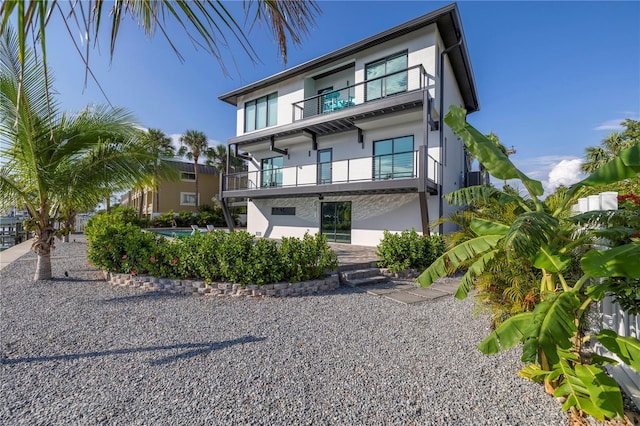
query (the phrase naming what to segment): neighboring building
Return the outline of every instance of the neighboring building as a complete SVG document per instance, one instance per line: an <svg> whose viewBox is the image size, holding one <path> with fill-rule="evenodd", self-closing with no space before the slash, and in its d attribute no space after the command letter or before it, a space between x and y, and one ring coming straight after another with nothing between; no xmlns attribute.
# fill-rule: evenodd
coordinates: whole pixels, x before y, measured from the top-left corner
<svg viewBox="0 0 640 426"><path fill-rule="evenodd" d="M378 245L384 230L399 231L413 228L428 235L430 222L453 211L440 196L462 187L479 176L470 174L464 145L441 120L451 105L461 105L471 113L480 108L457 5L453 4L376 35L218 97L237 108L237 136L228 141L229 150L248 161L248 171L223 175L221 193L223 209L233 199L247 198L247 230L258 236L276 238L322 232L332 241L373 246Z"/></svg>
<svg viewBox="0 0 640 426"><path fill-rule="evenodd" d="M219 173L214 167L198 164L199 189L199 202L195 192L195 176L193 163L170 160L170 163L178 169L180 174L180 180L175 182L169 181L163 181L159 183L157 193L151 188L147 188L143 191L134 189L124 194L121 198L121 205L131 207L138 211L142 202L142 215L148 217L153 217L171 210L175 212L184 211L197 212L196 205L212 204L212 198L218 197L219 189Z"/></svg>

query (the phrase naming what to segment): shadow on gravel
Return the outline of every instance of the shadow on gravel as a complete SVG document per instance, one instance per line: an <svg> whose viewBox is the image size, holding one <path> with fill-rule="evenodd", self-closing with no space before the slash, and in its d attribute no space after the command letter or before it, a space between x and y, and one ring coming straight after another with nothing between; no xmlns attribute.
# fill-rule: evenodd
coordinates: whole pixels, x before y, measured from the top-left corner
<svg viewBox="0 0 640 426"><path fill-rule="evenodd" d="M211 352L227 348L239 344L243 344L258 342L266 340L266 337L246 336L239 338L220 342L198 343L189 343L170 345L138 348L120 349L92 352L77 354L55 355L36 357L28 357L11 359L5 358L0 359L0 364L7 364L7 365L38 362L65 361L71 361L86 358L94 358L108 356L147 352L152 352L179 349L190 349L182 353L161 358L157 360L150 362L151 365L162 365L179 360L191 358L201 355L206 355Z"/></svg>

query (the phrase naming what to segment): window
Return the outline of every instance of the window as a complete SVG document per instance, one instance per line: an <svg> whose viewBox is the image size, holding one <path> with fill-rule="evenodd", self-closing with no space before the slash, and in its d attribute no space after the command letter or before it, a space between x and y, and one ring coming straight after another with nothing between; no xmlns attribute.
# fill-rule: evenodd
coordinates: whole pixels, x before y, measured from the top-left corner
<svg viewBox="0 0 640 426"><path fill-rule="evenodd" d="M196 206L197 199L195 193L180 192L180 205L187 206Z"/></svg>
<svg viewBox="0 0 640 426"><path fill-rule="evenodd" d="M408 62L407 55L407 51L399 54L393 55L366 65L365 70L366 81L370 81L366 85L366 100L373 100L382 98L391 95L407 91L407 66Z"/></svg>
<svg viewBox="0 0 640 426"><path fill-rule="evenodd" d="M282 177L283 157L274 157L261 160L262 180L261 185L263 188L274 187L281 187L283 182Z"/></svg>
<svg viewBox="0 0 640 426"><path fill-rule="evenodd" d="M273 93L245 103L245 131L251 131L275 125L277 124L277 93Z"/></svg>
<svg viewBox="0 0 640 426"><path fill-rule="evenodd" d="M332 182L332 147L327 149L323 149L318 151L317 156L317 184L328 184Z"/></svg>
<svg viewBox="0 0 640 426"><path fill-rule="evenodd" d="M404 136L404 137L375 141L374 146L373 179L380 180L406 178L410 178L414 177L414 149L413 144L414 140L413 136Z"/></svg>
<svg viewBox="0 0 640 426"><path fill-rule="evenodd" d="M271 214L274 215L290 215L295 216L295 207L272 207L272 211Z"/></svg>
<svg viewBox="0 0 640 426"><path fill-rule="evenodd" d="M181 172L181 179L185 181L195 181L195 173L185 172Z"/></svg>

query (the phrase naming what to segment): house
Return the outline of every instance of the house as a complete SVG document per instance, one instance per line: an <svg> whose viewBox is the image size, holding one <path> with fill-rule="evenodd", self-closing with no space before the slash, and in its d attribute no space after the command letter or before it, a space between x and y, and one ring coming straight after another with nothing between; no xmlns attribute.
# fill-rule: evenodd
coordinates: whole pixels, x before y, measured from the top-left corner
<svg viewBox="0 0 640 426"><path fill-rule="evenodd" d="M231 200L247 198L247 230L258 236L276 238L322 232L330 241L372 246L378 245L384 230L399 231L413 228L424 234L449 231L445 229L430 230L429 222L454 211L441 197L478 179L478 174L471 174L463 142L441 121L451 105L463 106L470 113L479 110L478 97L457 5L452 4L388 30L218 97L237 108L237 135L228 140L228 151L248 161L248 172L224 174L221 179L220 197L224 210Z"/></svg>
<svg viewBox="0 0 640 426"><path fill-rule="evenodd" d="M149 186L142 191L134 189L122 195L120 205L132 207L138 212L142 202L142 215L151 218L171 210L175 212L184 211L197 212L197 205L212 204L211 199L218 196L219 182L220 177L218 171L212 166L198 164L198 181L199 202L195 192L195 176L193 163L171 160L166 160L180 172L180 181L160 181L156 192Z"/></svg>

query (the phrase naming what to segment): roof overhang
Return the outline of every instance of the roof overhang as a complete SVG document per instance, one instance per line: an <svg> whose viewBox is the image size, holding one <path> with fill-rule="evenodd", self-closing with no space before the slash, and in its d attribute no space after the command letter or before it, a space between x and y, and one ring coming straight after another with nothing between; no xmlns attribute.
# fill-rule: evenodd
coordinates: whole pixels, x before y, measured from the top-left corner
<svg viewBox="0 0 640 426"><path fill-rule="evenodd" d="M344 59L351 57L358 52L375 46L379 44L402 36L432 24L436 24L443 42L445 49L462 39L462 43L447 54L464 101L465 107L469 113L479 110L479 102L469 55L467 49L457 4L453 3L432 12L355 43L256 82L219 96L219 99L236 107L239 97L281 82L285 80Z"/></svg>

